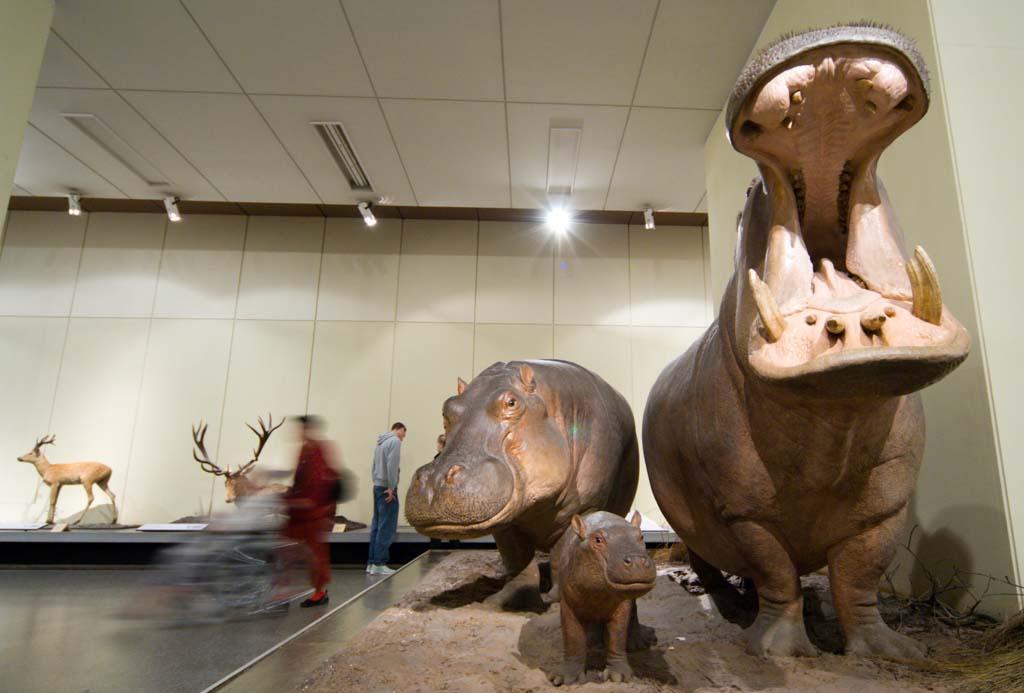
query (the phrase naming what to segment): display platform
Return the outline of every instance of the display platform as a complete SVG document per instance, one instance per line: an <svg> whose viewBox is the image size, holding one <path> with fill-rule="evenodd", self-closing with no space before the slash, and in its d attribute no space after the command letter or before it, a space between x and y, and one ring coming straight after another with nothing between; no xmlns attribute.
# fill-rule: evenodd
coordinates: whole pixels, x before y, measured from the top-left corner
<svg viewBox="0 0 1024 693"><path fill-rule="evenodd" d="M394 576L390 583L358 597L211 689L235 692L374 690L433 691L550 690L547 676L562 660L559 606L512 612L480 603L494 588L485 575L497 567L497 551L430 552ZM638 601L640 621L657 629L658 644L649 651L628 654L635 676L631 683L603 683L601 691L719 690L780 688L890 691L943 689L956 683L933 664L953 658L962 644L953 629L902 599L882 597L881 612L888 623L929 645L932 662L919 667L879 659L837 655L843 646L825 575L813 575L803 580L806 619L811 640L823 656L794 658L757 657L746 653L742 633L756 615L756 600L748 593L705 595L686 564L660 564L656 589ZM601 667L600 659L589 661L590 667ZM592 670L590 680L597 680L597 670Z"/></svg>
<svg viewBox="0 0 1024 693"><path fill-rule="evenodd" d="M187 539L194 531L141 531L137 529L110 530L98 529L75 529L65 532L51 532L46 529L30 530L0 530L0 565L143 565L149 563L160 549ZM395 563L407 563L428 550L490 549L494 547L494 540L489 536L459 541L434 541L407 526L399 528L392 546L392 558ZM354 565L366 562L369 528L330 534L331 562L336 565ZM660 546L678 541L677 535L670 531L652 530L643 532L648 547Z"/></svg>

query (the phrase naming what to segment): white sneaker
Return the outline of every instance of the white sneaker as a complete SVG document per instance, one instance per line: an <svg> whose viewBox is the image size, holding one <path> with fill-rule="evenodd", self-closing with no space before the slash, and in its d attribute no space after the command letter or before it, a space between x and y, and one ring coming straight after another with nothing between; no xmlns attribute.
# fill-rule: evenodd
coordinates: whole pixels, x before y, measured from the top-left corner
<svg viewBox="0 0 1024 693"><path fill-rule="evenodd" d="M372 574L380 576L386 576L394 574L397 570L392 569L387 566L382 564L374 565Z"/></svg>
<svg viewBox="0 0 1024 693"><path fill-rule="evenodd" d="M375 567L374 564L367 563L366 570L365 572L368 574L374 574Z"/></svg>

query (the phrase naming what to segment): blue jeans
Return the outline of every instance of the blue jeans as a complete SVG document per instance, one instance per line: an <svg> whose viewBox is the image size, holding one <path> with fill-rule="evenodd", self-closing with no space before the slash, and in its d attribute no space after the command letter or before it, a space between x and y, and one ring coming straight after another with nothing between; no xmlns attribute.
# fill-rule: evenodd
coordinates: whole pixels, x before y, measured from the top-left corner
<svg viewBox="0 0 1024 693"><path fill-rule="evenodd" d="M385 500L386 487L374 485L373 489L374 499L374 512L371 524L368 560L368 564L382 565L389 562L389 550L396 533L399 511L399 502L396 495L395 499L388 504Z"/></svg>

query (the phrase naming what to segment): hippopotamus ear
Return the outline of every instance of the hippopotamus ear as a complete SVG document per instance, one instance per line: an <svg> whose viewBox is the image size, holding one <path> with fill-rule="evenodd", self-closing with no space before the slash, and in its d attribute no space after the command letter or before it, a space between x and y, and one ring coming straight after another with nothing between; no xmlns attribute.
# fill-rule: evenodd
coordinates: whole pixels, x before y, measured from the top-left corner
<svg viewBox="0 0 1024 693"><path fill-rule="evenodd" d="M577 533L578 537L583 541L586 537L586 528L582 517L578 514L574 514L571 520L572 529Z"/></svg>
<svg viewBox="0 0 1024 693"><path fill-rule="evenodd" d="M642 522L642 517L639 511L634 510L634 512L630 520L631 525L635 527L640 527Z"/></svg>
<svg viewBox="0 0 1024 693"><path fill-rule="evenodd" d="M535 391L536 387L534 372L530 365L524 363L520 365L519 372L520 379L524 389L528 393L532 394Z"/></svg>
<svg viewBox="0 0 1024 693"><path fill-rule="evenodd" d="M460 376L457 381L457 395L462 395L468 386L466 382Z"/></svg>

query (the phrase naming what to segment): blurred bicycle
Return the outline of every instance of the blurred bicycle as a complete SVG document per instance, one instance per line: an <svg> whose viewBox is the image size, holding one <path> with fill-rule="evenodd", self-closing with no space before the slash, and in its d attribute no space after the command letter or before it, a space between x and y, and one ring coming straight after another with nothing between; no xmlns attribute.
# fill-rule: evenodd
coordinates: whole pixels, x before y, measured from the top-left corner
<svg viewBox="0 0 1024 693"><path fill-rule="evenodd" d="M312 593L304 578L308 572L311 556L307 546L284 537L281 532L285 519L285 507L279 495L266 495L248 499L234 511L214 518L206 529L160 552L154 562L144 605L127 616L153 619L170 624L213 622L250 617L287 609L289 604Z"/></svg>

